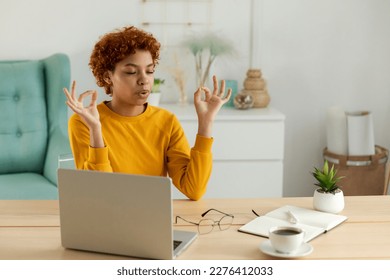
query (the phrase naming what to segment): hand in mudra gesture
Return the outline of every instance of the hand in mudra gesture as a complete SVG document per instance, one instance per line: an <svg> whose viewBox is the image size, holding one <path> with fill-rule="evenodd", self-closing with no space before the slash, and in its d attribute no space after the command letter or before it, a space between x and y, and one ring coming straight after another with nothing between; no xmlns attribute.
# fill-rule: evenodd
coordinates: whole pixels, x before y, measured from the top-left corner
<svg viewBox="0 0 390 280"><path fill-rule="evenodd" d="M221 83L221 88L219 89L217 80L216 76L213 76L213 89L212 93L207 87L201 87L195 92L194 97L194 102L196 110L198 117L199 125L207 125L211 124L214 120L216 115L220 109L225 103L229 101L229 100L233 91L229 88L227 93L224 97L225 87L225 82L223 79ZM205 95L203 101L201 95L202 90Z"/></svg>
<svg viewBox="0 0 390 280"><path fill-rule="evenodd" d="M94 127L100 124L99 113L98 113L96 101L97 101L97 91L93 90L89 90L82 93L77 99L75 89L77 82L73 81L70 94L68 89L64 88L64 92L67 98L66 103L72 111L79 115L89 128ZM88 106L84 106L83 102L88 96L92 96Z"/></svg>

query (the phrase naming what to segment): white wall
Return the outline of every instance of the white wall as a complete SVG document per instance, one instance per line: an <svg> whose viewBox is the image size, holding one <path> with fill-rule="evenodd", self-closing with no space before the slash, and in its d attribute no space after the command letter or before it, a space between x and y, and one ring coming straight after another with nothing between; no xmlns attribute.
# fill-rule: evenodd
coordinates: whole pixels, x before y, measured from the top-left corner
<svg viewBox="0 0 390 280"><path fill-rule="evenodd" d="M141 0L87 0L83 1L71 0L64 1L56 0L0 0L0 59L22 59L41 58L56 52L63 52L69 55L71 60L72 79L77 81L79 89L83 91L87 89L96 88L95 81L89 70L88 64L91 51L100 36L117 28L127 25L135 25L141 27L142 13L146 11L142 7ZM211 29L235 43L238 50L236 55L228 58L224 57L217 58L218 67L214 67L214 72L221 78L230 79L238 79L242 82L249 63L250 16L250 1L246 0L240 5L236 4L242 1L230 0L212 0L211 9L213 13L211 20ZM194 74L193 57L185 51L184 63L188 68L188 94L190 98L195 89ZM172 53L163 48L160 65L157 70L157 75L170 76L164 70L171 65ZM167 85L167 93L162 101L171 102L176 101L178 97L177 93L168 91L171 89L176 90L173 81ZM101 99L105 99L105 94L99 90ZM163 34L155 34L155 37L163 39ZM148 12L156 14L154 10Z"/></svg>
<svg viewBox="0 0 390 280"><path fill-rule="evenodd" d="M376 143L390 148L390 135L388 122L390 118L390 18L390 1L374 0L345 0L341 1L333 0L320 1L300 0L289 1L273 0L264 1L262 31L260 35L262 42L261 66L268 79L269 90L272 96L272 104L286 114L286 142L284 191L285 195L306 195L311 193L312 179L309 173L313 165L319 165L322 158L322 150L326 145L325 122L326 109L333 105L338 105L349 111L368 109L373 112Z"/></svg>
<svg viewBox="0 0 390 280"><path fill-rule="evenodd" d="M250 54L251 0L213 0L211 28L234 42L238 52L235 57L218 59L213 70L221 78L237 79L241 87L247 68L260 66L268 84L272 106L286 114L284 195L289 196L312 196L313 182L309 172L313 166L321 164L322 150L326 144L325 137L325 114L328 107L338 105L350 111L364 109L373 111L376 143L390 148L390 134L387 122L390 118L389 106L390 102L390 19L390 1L384 0L254 0L254 53ZM66 52L71 58L72 79L77 80L80 91L97 87L87 65L92 47L101 35L123 25L139 25L141 20L141 1L135 0L87 0L83 1L71 0L64 1L42 0L0 0L0 59L32 59L44 57L56 52ZM158 75L168 75L164 69L170 62L169 52L164 52ZM165 97L166 103L177 98L173 84L167 84ZM193 78L193 67L191 57L183 57L189 76ZM195 84L189 80L188 86L189 98ZM105 96L100 89L101 100Z"/></svg>

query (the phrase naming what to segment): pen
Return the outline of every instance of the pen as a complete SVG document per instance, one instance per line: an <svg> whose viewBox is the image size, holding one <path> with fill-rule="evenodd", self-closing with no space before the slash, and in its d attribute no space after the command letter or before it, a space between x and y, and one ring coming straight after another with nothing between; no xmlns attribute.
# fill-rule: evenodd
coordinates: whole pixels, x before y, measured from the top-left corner
<svg viewBox="0 0 390 280"><path fill-rule="evenodd" d="M298 223L299 221L299 219L293 214L291 210L287 210L289 211L287 212L290 217L289 221L294 224Z"/></svg>

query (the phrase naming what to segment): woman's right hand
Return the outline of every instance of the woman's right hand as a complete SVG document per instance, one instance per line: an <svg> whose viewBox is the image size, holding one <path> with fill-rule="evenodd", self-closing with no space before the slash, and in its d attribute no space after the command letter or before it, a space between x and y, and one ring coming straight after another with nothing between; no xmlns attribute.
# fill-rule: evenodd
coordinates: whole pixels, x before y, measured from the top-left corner
<svg viewBox="0 0 390 280"><path fill-rule="evenodd" d="M96 103L97 99L97 91L91 90L82 93L77 99L75 91L76 83L77 82L73 81L71 89L71 94L65 87L64 92L67 98L66 104L77 114L78 114L85 124L89 127L90 133L90 146L96 148L100 148L104 147L104 143L101 130L101 126L99 114ZM83 101L87 96L91 96L90 104L85 108L83 104Z"/></svg>
<svg viewBox="0 0 390 280"><path fill-rule="evenodd" d="M67 88L63 89L67 99L66 103L71 110L80 116L82 120L86 123L90 130L92 129L100 128L100 120L96 102L97 100L97 91L93 90L89 90L82 93L77 99L75 89L77 82L73 81L70 94ZM89 105L84 108L83 101L86 97L91 96L91 100Z"/></svg>

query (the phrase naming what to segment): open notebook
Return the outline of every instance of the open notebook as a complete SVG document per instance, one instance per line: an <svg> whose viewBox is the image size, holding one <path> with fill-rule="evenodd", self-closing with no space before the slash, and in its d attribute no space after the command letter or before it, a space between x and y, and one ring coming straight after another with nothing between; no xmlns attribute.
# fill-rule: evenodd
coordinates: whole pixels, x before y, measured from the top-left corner
<svg viewBox="0 0 390 280"><path fill-rule="evenodd" d="M306 232L305 235L304 241L307 242L324 233L332 229L343 222L348 218L346 216L322 212L310 209L287 205L276 209L262 216L256 218L238 229L241 232L248 233L265 237L268 237L269 228L276 226L293 226L301 228ZM298 219L298 223L295 224L290 222L290 217L289 210Z"/></svg>

